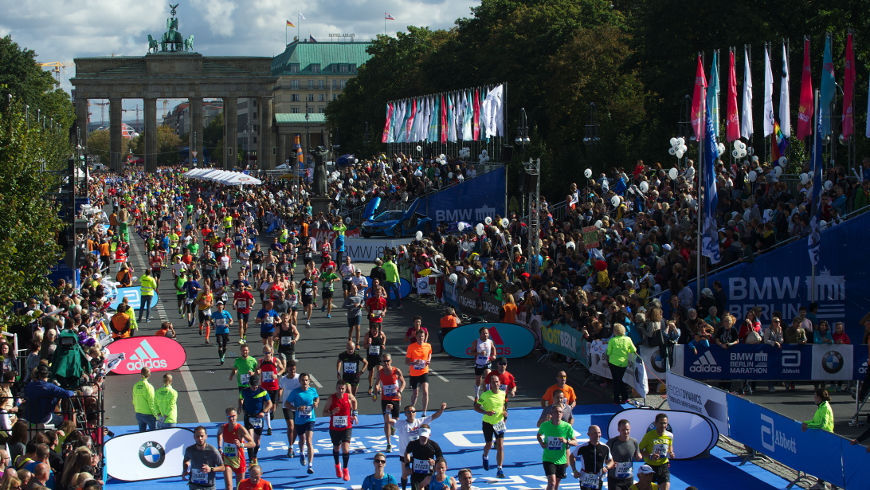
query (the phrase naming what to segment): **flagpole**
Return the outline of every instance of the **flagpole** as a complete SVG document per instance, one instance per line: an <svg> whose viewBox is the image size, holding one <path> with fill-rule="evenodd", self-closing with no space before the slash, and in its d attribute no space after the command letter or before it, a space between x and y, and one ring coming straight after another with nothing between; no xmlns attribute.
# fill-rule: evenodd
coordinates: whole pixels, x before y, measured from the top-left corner
<svg viewBox="0 0 870 490"><path fill-rule="evenodd" d="M813 164L813 171L821 172L821 168L824 166L821 159L821 155L818 156L814 153L820 150L816 144L816 133L819 129L817 124L812 124L813 130L811 135L813 144L813 152L812 156L813 162L820 162L823 164L816 168ZM816 302L816 268L815 261L811 260L811 287L810 298L811 302ZM816 88L815 93L814 107L815 106L814 118L822 119L818 111L820 110L820 90ZM816 213L815 203L812 202L812 198L811 196L810 208ZM815 174L813 177L813 185L816 185ZM815 219L819 220L819 217L815 215ZM810 219L812 220L813 216L811 215ZM820 178L818 182L822 182ZM816 194L814 190L812 194ZM820 253L820 245L819 247L819 255Z"/></svg>
<svg viewBox="0 0 870 490"><path fill-rule="evenodd" d="M704 145L703 141L703 137L699 137L698 140L699 149L698 154L698 183L697 187L698 193L698 205L696 211L697 228L696 239L696 301L700 298L701 284L701 263L702 259L701 246L701 205L700 184L703 178L703 150ZM706 134L706 110L703 116L704 121L702 134ZM701 52L700 55L703 63L704 52ZM706 94L703 94L702 99L706 99Z"/></svg>
<svg viewBox="0 0 870 490"><path fill-rule="evenodd" d="M296 38L298 42L301 39L300 36L301 17L301 13L299 11L297 14L297 26L296 24L297 30L297 34Z"/></svg>

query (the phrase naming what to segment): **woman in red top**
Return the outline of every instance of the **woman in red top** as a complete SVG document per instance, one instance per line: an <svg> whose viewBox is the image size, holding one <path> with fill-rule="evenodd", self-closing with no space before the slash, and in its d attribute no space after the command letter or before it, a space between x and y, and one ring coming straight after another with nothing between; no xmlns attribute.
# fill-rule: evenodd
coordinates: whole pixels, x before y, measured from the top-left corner
<svg viewBox="0 0 870 490"><path fill-rule="evenodd" d="M405 387L405 380L400 369L392 366L392 358L390 354L385 352L381 357L381 363L378 367L377 376L377 381L375 387L375 395L383 392L381 399L382 412L384 415L384 430L387 442L387 452L391 452L391 430L390 419L398 419L401 402L401 395Z"/></svg>
<svg viewBox="0 0 870 490"><path fill-rule="evenodd" d="M331 396L323 412L324 416L330 416L330 425L329 432L333 447L333 455L337 477L342 478L346 481L350 480L348 467L349 459L349 446L352 434L352 426L357 417L357 399L348 391L348 385L340 379L336 385L336 393ZM341 449L342 463L339 463L339 448Z"/></svg>
<svg viewBox="0 0 870 490"><path fill-rule="evenodd" d="M278 400L279 388L279 376L284 372L284 363L280 359L273 357L273 350L271 346L267 345L263 347L263 353L264 357L259 362L259 366L261 373L261 387L267 391L270 400ZM271 426L271 422L277 403L273 403L271 410L265 414L266 430L266 435L270 436L272 432Z"/></svg>

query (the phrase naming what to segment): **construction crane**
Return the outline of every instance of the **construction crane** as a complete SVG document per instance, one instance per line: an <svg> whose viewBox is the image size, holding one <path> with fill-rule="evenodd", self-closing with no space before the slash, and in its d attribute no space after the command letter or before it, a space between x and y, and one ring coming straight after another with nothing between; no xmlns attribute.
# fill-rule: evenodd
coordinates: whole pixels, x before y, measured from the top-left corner
<svg viewBox="0 0 870 490"><path fill-rule="evenodd" d="M88 105L92 104L101 106L101 127L105 127L105 107L109 105L109 102L92 102L88 99Z"/></svg>
<svg viewBox="0 0 870 490"><path fill-rule="evenodd" d="M61 62L44 62L39 64L42 68L49 67L53 68L52 72L53 71L58 82L60 81L60 70L65 68L67 65Z"/></svg>

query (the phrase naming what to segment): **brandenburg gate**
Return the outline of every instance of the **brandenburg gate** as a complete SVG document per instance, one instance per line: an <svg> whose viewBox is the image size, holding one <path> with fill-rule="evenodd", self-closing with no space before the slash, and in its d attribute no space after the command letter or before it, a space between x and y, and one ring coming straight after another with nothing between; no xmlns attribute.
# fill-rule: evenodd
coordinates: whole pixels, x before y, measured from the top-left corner
<svg viewBox="0 0 870 490"><path fill-rule="evenodd" d="M273 153L273 91L278 78L271 74L272 57L206 57L193 51L193 35L185 40L178 31L178 22L174 5L167 23L167 30L159 41L149 36L148 53L143 57L107 57L75 59L75 77L70 80L74 88L74 100L77 123L81 131L82 145L86 144L89 99L108 99L110 112L110 168L117 170L121 168L122 116L122 99L142 99L144 103L144 149L145 171L152 172L156 169L157 131L157 98L189 99L190 105L189 149L202 149L203 127L202 103L204 98L219 98L223 100L224 119L225 165L230 169L236 161L237 149L237 104L239 98L252 98L257 100L259 119L258 160L261 170L274 167L276 157Z"/></svg>

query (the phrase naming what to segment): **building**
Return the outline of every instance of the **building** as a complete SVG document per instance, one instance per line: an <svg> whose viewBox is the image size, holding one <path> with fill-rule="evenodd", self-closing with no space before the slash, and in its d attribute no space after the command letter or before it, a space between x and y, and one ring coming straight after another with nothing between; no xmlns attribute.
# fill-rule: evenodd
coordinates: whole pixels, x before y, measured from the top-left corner
<svg viewBox="0 0 870 490"><path fill-rule="evenodd" d="M293 153L293 141L297 134L301 136L302 145L307 148L330 145L330 138L326 128L325 111L327 104L338 97L350 79L356 75L360 66L371 57L367 50L371 42L341 41L317 42L311 40L305 41L293 40L282 53L274 57L271 65L272 75L277 76L278 80L273 90L273 103L276 162L286 162ZM258 130L256 123L259 117L255 99L240 100L238 108L238 146L241 151L258 148L256 137ZM254 156L249 156L249 160L256 160Z"/></svg>
<svg viewBox="0 0 870 490"><path fill-rule="evenodd" d="M190 102L184 102L177 105L163 117L163 125L170 126L178 136L184 136L190 134L190 124L191 120L190 113ZM203 127L207 127L223 110L223 103L219 100L213 100L209 101L203 101L202 106Z"/></svg>

